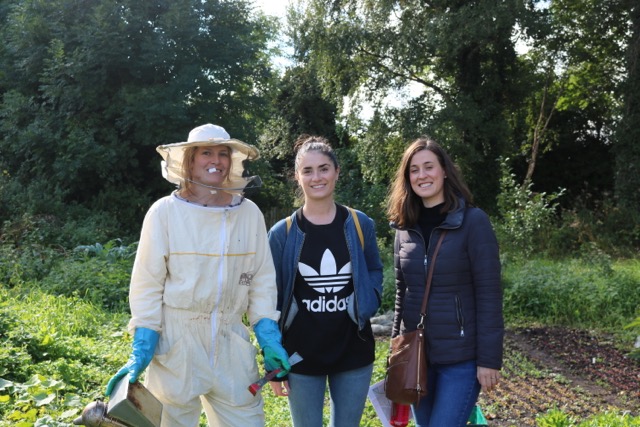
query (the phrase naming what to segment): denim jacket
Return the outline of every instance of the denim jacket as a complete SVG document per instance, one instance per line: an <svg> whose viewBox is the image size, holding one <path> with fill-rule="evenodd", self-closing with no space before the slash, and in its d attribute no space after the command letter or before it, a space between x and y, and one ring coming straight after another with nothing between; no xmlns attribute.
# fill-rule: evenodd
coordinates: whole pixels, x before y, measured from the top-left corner
<svg viewBox="0 0 640 427"><path fill-rule="evenodd" d="M344 225L344 231L352 265L355 301L350 300L348 304L348 313L352 320L358 325L358 329L362 330L369 319L375 315L381 303L382 293L383 269L377 245L374 221L360 211L356 211L359 219L364 239L364 251L361 244L350 210ZM286 332L298 311L293 292L295 279L299 260L305 238L305 234L298 226L301 214L299 210L292 217L291 228L287 230L286 218L281 220L270 229L268 237L276 271L276 280L278 292L277 303L277 309L281 312L279 324L281 330Z"/></svg>

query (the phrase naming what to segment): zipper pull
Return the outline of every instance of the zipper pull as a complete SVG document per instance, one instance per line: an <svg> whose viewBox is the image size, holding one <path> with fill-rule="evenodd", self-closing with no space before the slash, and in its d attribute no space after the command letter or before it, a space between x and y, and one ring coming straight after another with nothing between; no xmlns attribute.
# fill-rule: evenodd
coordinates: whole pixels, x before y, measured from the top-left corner
<svg viewBox="0 0 640 427"><path fill-rule="evenodd" d="M460 328L460 337L464 337L465 336L464 332L464 328L462 325Z"/></svg>

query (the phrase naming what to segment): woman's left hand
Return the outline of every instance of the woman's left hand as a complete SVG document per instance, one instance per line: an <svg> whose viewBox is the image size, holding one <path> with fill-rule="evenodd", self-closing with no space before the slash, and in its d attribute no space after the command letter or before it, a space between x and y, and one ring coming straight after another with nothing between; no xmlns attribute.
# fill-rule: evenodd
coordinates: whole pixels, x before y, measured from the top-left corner
<svg viewBox="0 0 640 427"><path fill-rule="evenodd" d="M499 370L477 366L477 378L481 386L482 392L488 392L495 388L500 380L501 376Z"/></svg>
<svg viewBox="0 0 640 427"><path fill-rule="evenodd" d="M273 391L276 396L288 396L289 388L288 381L285 380L280 382L276 381L270 381L270 384Z"/></svg>

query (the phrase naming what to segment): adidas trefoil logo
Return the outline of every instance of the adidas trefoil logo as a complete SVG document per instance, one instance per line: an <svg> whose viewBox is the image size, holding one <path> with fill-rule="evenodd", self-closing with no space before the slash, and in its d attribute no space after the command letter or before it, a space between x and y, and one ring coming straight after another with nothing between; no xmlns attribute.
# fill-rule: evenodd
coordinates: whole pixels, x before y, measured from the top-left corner
<svg viewBox="0 0 640 427"><path fill-rule="evenodd" d="M313 289L320 293L335 293L341 290L348 282L352 273L350 261L337 271L336 261L331 251L328 248L324 253L321 262L319 273L311 267L303 263L299 263L299 270L301 274Z"/></svg>
<svg viewBox="0 0 640 427"><path fill-rule="evenodd" d="M338 271L335 259L331 251L326 249L321 260L319 273L311 267L303 263L299 263L298 269L300 273L310 286L318 293L323 294L314 300L302 300L308 311L317 312L328 312L345 311L347 308L347 298L338 299L337 295L331 296L325 294L332 294L340 291L347 285L351 277L352 271L351 261L346 264Z"/></svg>

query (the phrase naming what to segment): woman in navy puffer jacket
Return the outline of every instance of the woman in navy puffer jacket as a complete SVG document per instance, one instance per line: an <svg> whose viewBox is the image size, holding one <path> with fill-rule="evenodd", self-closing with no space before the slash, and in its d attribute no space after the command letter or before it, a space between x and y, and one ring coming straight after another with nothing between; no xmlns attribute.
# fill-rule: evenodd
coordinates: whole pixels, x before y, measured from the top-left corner
<svg viewBox="0 0 640 427"><path fill-rule="evenodd" d="M424 137L413 142L405 151L390 192L388 212L391 225L395 230L394 259L397 288L392 336L415 330L420 320L420 310L425 290L427 271L439 235L446 230L446 234L437 257L428 302L425 328L428 359L428 394L412 407L417 427L451 427L464 426L477 400L480 390L489 392L497 385L502 364L503 333L501 274L497 241L487 214L472 204L472 197L461 174L446 152L434 140Z"/></svg>

